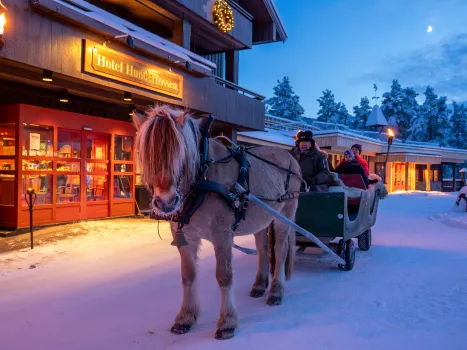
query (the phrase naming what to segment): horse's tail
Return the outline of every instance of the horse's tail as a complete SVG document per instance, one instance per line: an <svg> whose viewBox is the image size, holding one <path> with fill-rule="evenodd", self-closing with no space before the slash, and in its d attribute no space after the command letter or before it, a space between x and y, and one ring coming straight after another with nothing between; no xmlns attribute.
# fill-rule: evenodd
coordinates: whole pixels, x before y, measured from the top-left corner
<svg viewBox="0 0 467 350"><path fill-rule="evenodd" d="M268 236L269 260L270 272L273 277L274 275L276 262L275 253L275 247L276 239L274 227L273 222L271 222L268 228Z"/></svg>
<svg viewBox="0 0 467 350"><path fill-rule="evenodd" d="M289 231L288 240L288 250L286 259L285 264L285 272L286 280L290 280L292 276L294 268L295 260L295 252L296 238L296 234L295 230L291 228Z"/></svg>

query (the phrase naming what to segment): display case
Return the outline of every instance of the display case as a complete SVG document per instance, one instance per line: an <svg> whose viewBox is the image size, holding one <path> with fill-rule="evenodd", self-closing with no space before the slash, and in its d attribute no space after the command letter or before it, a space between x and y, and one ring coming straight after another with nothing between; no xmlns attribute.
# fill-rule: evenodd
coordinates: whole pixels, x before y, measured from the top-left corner
<svg viewBox="0 0 467 350"><path fill-rule="evenodd" d="M78 202L80 202L80 175L67 175L61 174L57 176L56 185L56 203L59 204Z"/></svg>
<svg viewBox="0 0 467 350"><path fill-rule="evenodd" d="M52 204L52 175L40 174L22 174L22 189L21 202L23 207L27 207L28 205L26 201L27 190L30 188L35 190L36 198L34 205L37 206L43 205Z"/></svg>
<svg viewBox="0 0 467 350"><path fill-rule="evenodd" d="M50 126L33 124L24 123L23 126L22 155L22 156L45 157L54 157L53 132L53 127Z"/></svg>
<svg viewBox="0 0 467 350"><path fill-rule="evenodd" d="M133 177L128 175L114 175L114 198L117 199L128 199L133 197Z"/></svg>
<svg viewBox="0 0 467 350"><path fill-rule="evenodd" d="M0 156L15 156L15 123L0 123Z"/></svg>
<svg viewBox="0 0 467 350"><path fill-rule="evenodd" d="M81 158L81 131L58 129L58 139L57 156L60 158Z"/></svg>

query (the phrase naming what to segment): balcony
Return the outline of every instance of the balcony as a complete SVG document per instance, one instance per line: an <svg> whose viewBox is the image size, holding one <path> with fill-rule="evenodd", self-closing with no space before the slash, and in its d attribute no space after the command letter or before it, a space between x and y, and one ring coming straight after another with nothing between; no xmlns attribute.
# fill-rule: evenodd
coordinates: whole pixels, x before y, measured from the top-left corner
<svg viewBox="0 0 467 350"><path fill-rule="evenodd" d="M219 120L230 123L239 125L244 130L264 130L265 107L264 103L265 97L218 77L215 77L215 82L213 86L213 92L212 96L213 106L213 113Z"/></svg>

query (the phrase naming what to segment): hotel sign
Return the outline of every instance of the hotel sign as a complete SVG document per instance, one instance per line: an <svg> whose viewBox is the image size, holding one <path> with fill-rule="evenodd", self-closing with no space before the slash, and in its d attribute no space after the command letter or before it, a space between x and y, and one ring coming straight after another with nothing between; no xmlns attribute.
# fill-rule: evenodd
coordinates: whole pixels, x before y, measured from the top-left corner
<svg viewBox="0 0 467 350"><path fill-rule="evenodd" d="M114 80L154 91L179 98L183 98L183 76L181 75L132 57L91 41L85 40L85 48L84 71L93 74L105 77Z"/></svg>

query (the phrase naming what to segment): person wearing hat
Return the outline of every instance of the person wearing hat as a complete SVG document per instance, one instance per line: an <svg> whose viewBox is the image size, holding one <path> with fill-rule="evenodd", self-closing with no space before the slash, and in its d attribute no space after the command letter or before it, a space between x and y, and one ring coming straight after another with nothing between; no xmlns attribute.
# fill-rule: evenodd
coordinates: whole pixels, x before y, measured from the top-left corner
<svg viewBox="0 0 467 350"><path fill-rule="evenodd" d="M361 156L362 150L362 145L360 144L353 144L350 150L352 151L358 163L361 164L364 170L367 177L369 176L369 166L367 161ZM343 160L345 159L341 160L340 164L344 162L346 160Z"/></svg>
<svg viewBox="0 0 467 350"><path fill-rule="evenodd" d="M361 175L364 182L367 188L369 184L368 176L367 176L363 167L356 159L353 151L347 149L344 153L344 161L342 162L336 167L335 172L339 174L354 174Z"/></svg>
<svg viewBox="0 0 467 350"><path fill-rule="evenodd" d="M310 188L311 191L315 191L324 192L328 190L330 175L328 168L326 156L315 145L315 141L313 138L313 134L311 130L300 131L299 130L296 135L296 146L291 150L291 154L297 159L301 168L302 176Z"/></svg>

